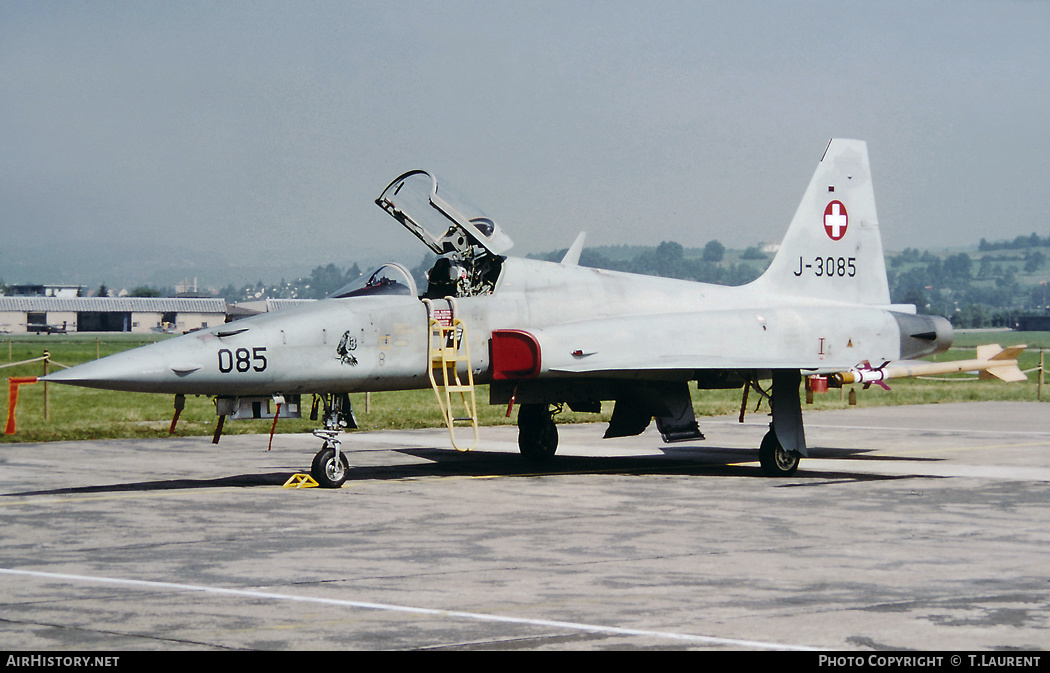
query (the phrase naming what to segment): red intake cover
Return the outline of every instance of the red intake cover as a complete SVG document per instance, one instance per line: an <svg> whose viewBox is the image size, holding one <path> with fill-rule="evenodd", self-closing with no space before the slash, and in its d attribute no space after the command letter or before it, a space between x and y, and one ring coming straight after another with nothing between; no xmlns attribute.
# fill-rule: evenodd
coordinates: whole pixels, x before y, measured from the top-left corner
<svg viewBox="0 0 1050 673"><path fill-rule="evenodd" d="M535 337L531 334L522 330L510 329L492 331L491 348L491 358L493 369L493 380L519 379L536 377L540 370L540 347Z"/></svg>

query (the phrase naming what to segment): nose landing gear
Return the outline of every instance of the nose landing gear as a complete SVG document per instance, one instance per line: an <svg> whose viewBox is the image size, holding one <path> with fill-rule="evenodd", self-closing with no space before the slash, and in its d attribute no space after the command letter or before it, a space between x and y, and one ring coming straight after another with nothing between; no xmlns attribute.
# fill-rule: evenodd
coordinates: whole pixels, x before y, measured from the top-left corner
<svg viewBox="0 0 1050 673"><path fill-rule="evenodd" d="M325 442L324 447L317 453L312 462L311 475L320 486L326 488L339 488L346 480L349 469L349 465L345 455L339 448L340 441L333 436L339 431L315 430L314 435L323 438Z"/></svg>
<svg viewBox="0 0 1050 673"><path fill-rule="evenodd" d="M345 455L340 449L341 441L338 436L347 428L357 428L348 394L340 394L323 394L315 397L314 413L310 417L316 418L317 397L324 403L323 429L314 430L313 434L324 441L323 447L315 456L312 462L311 475L322 488L339 488L345 481L349 472L349 465Z"/></svg>

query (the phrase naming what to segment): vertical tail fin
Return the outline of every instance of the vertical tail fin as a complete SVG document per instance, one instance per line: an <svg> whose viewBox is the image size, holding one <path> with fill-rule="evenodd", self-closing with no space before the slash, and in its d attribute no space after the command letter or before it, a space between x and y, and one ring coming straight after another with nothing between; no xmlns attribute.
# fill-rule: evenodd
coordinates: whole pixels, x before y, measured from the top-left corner
<svg viewBox="0 0 1050 673"><path fill-rule="evenodd" d="M754 284L758 289L775 294L867 304L888 305L890 300L882 246L879 230L866 143L858 140L832 139L816 170L780 247L769 268Z"/></svg>

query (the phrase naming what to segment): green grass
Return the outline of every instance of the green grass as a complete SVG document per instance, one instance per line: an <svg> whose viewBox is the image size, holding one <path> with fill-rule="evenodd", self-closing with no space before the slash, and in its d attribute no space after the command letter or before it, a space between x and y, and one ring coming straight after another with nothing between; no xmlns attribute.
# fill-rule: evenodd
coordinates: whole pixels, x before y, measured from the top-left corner
<svg viewBox="0 0 1050 673"><path fill-rule="evenodd" d="M85 439L167 437L173 410L173 396L105 391L50 384L50 420L44 420L44 385L39 383L20 387L16 435L0 435L0 442L36 442ZM1008 384L997 381L979 381L967 374L942 377L937 381L904 379L890 381L890 392L874 386L867 390L858 389L858 407L904 405L989 400L1037 400L1037 372L1031 372L1027 383ZM0 338L0 365L40 357L46 348L56 362L72 365L132 348L154 340L122 334L97 338L84 335L49 336L31 335ZM443 424L433 391L428 390L371 393L367 407L364 393L351 396L359 428L365 430L439 427ZM973 346L981 343L1022 344L1050 349L1050 332L976 332L958 333L956 342L963 345L939 356L938 360L974 358ZM205 397L189 397L179 420L176 436L212 435L217 421L213 401ZM741 390L693 391L695 413L701 416L739 413ZM489 406L487 386L477 386L479 421L484 425L515 424L517 410L507 419L505 406ZM818 396L805 409L848 408L847 391L834 389ZM223 434L269 433L272 420L226 422ZM609 421L613 403L604 403L602 415L565 412L558 416L559 423ZM309 432L320 424L305 418L300 420L280 419L276 432ZM0 370L0 377L40 376L44 371L40 362ZM1038 367L1039 351L1027 350L1019 360L1022 370ZM6 422L8 385L0 390L0 409ZM747 413L754 414L758 396L751 393ZM768 405L763 401L759 414L768 414ZM1043 392L1043 400L1050 400L1050 388ZM310 405L307 396L302 405Z"/></svg>
<svg viewBox="0 0 1050 673"><path fill-rule="evenodd" d="M953 348L972 348L984 344L997 343L1003 346L1025 345L1032 350L1041 348L1050 350L1050 332L1040 332L1036 331L1024 332L1009 330L970 329L954 331Z"/></svg>

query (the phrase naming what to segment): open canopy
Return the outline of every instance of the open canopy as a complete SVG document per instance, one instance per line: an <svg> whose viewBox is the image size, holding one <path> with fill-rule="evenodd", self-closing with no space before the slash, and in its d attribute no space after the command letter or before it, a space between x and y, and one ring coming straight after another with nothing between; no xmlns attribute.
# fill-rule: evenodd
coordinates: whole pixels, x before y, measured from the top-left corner
<svg viewBox="0 0 1050 673"><path fill-rule="evenodd" d="M498 255L511 248L514 242L502 232L499 226L476 206L445 183L439 184L436 176L424 170L415 170L401 175L385 189L376 202L439 255L451 253L469 254L472 246L480 246L492 254Z"/></svg>

